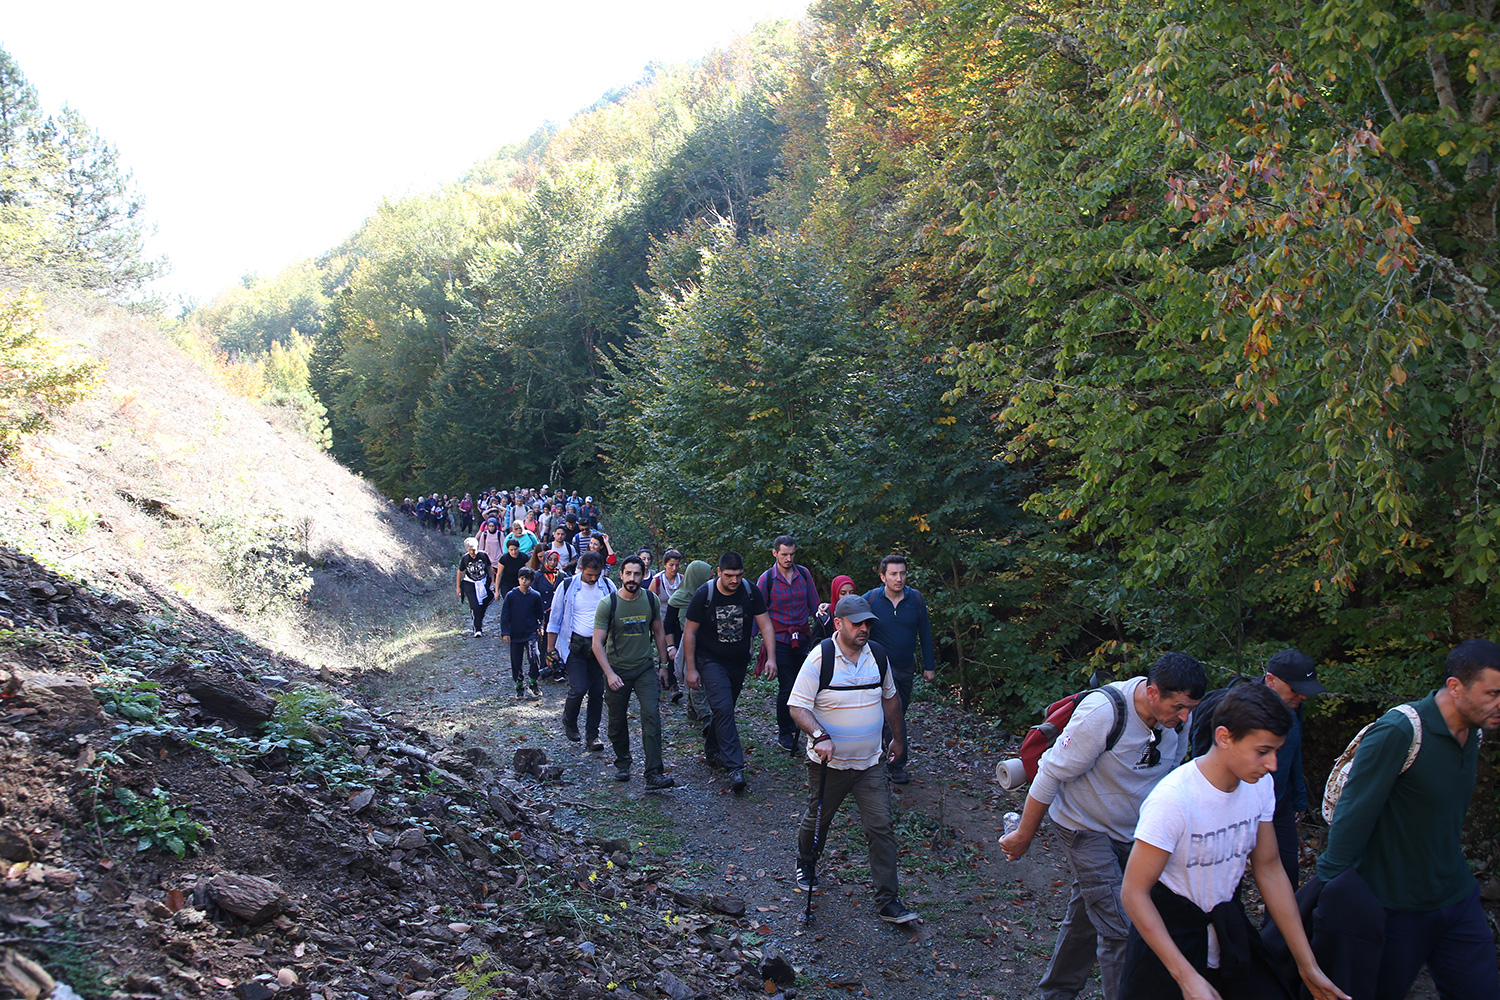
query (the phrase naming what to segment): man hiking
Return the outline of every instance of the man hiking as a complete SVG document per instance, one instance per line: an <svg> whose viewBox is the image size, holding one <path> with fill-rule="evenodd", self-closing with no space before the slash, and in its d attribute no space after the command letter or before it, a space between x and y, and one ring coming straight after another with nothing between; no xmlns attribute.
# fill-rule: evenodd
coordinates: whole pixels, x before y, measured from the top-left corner
<svg viewBox="0 0 1500 1000"><path fill-rule="evenodd" d="M774 644L777 662L788 668L777 674L778 690L776 706L778 742L782 749L792 752L796 750L797 727L788 710L788 697L798 675L790 668L804 659L812 645L809 641L811 623L818 607L818 596L811 572L795 562L797 540L789 535L781 535L772 545L773 565L760 576L757 585L765 597L768 613L775 631L773 636L763 636L763 652Z"/></svg>
<svg viewBox="0 0 1500 1000"><path fill-rule="evenodd" d="M788 708L797 728L807 735L809 798L798 829L796 879L798 890L810 893L817 888L816 849L825 843L828 829L843 800L853 794L865 835L877 913L883 921L898 924L920 922L920 916L899 900L897 857L890 780L882 761L882 730L888 725L893 735L887 750L893 758L901 752L903 737L900 704L885 652L869 641L870 623L875 616L863 598L851 595L840 600L835 609L835 635L812 649L796 673ZM825 684L824 660L832 667Z"/></svg>
<svg viewBox="0 0 1500 1000"><path fill-rule="evenodd" d="M935 656L928 611L922 593L906 584L908 564L905 556L893 553L881 559L879 570L882 585L867 592L864 597L877 617L872 625L872 636L890 655L904 721L913 691L917 652L922 656L924 678L929 682L935 679ZM903 744L903 753L889 764L892 782L905 785L909 780L906 769L907 752Z"/></svg>
<svg viewBox="0 0 1500 1000"><path fill-rule="evenodd" d="M566 739L579 742L578 716L586 698L586 747L592 751L603 751L603 745L598 736L603 710L604 675L593 650L593 634L596 611L600 602L614 592L615 586L606 578L602 578L603 560L599 553L586 552L579 558L579 569L577 575L565 579L555 592L550 616L546 625L549 662L558 662L565 666L569 690L564 706L562 722Z"/></svg>
<svg viewBox="0 0 1500 1000"><path fill-rule="evenodd" d="M645 574L644 562L637 556L627 556L620 564L621 589L599 601L595 615L592 644L607 687L604 697L608 712L608 735L615 754L616 781L629 781L632 763L628 719L630 696L634 693L639 704L645 785L648 790L671 788L675 781L664 773L661 745L660 688L658 670L653 667L651 649L654 642L661 663L666 662L666 647L657 596L642 587Z"/></svg>
<svg viewBox="0 0 1500 1000"><path fill-rule="evenodd" d="M715 749L730 773L730 789L739 796L749 789L743 772L745 759L735 716L736 703L743 685L751 653L752 624L758 625L763 636L775 634L761 592L744 578L742 555L732 550L721 554L717 578L704 584L693 595L687 609L683 640L685 679L690 688L705 690L711 711L714 745L707 748L710 755ZM765 676L776 677L777 663L774 648L769 653Z"/></svg>

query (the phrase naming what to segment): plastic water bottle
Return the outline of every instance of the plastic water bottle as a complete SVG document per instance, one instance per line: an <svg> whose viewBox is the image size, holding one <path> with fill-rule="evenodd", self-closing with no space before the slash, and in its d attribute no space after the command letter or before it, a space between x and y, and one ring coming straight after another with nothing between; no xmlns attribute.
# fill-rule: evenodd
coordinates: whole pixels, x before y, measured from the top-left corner
<svg viewBox="0 0 1500 1000"><path fill-rule="evenodd" d="M1008 836L1013 833L1019 828L1021 817L1019 813L1011 811L1003 815L1002 820L1003 832L1004 836Z"/></svg>

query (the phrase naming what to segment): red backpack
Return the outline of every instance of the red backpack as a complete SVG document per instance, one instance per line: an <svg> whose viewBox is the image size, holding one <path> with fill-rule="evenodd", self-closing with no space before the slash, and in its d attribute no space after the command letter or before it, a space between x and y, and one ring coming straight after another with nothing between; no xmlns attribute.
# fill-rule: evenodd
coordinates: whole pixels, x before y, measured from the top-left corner
<svg viewBox="0 0 1500 1000"><path fill-rule="evenodd" d="M1102 691L1113 704L1114 720L1106 741L1105 752L1112 750L1122 735L1126 724L1126 708L1124 698L1118 689L1101 682L1098 674L1091 679L1092 687L1067 696L1049 705L1045 711L1043 722L1031 728L1023 739L1019 751L1019 762L1024 771L1024 781L1029 782L1036 777L1040 756L1054 744L1072 717L1079 703L1089 694ZM1011 789L1025 782L1013 780L1019 776L1014 767L1014 761L1002 761L997 767L997 777L1003 786Z"/></svg>

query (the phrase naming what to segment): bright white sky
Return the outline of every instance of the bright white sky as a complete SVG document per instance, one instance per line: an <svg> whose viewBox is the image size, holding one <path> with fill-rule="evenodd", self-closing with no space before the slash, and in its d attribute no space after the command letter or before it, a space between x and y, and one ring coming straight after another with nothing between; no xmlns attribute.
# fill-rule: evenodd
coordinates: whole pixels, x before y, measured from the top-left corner
<svg viewBox="0 0 1500 1000"><path fill-rule="evenodd" d="M338 244L386 197L396 198L456 180L474 161L530 134L546 120L563 121L610 89L636 81L650 62L692 61L763 20L802 17L808 0L577 2L569 3L463 0L435 4L266 0L253 4L160 2L0 0L0 42L38 91L46 111L73 105L120 153L146 203L147 222L157 227L152 249L171 258L172 271L159 290L206 300L249 271L267 275Z"/></svg>

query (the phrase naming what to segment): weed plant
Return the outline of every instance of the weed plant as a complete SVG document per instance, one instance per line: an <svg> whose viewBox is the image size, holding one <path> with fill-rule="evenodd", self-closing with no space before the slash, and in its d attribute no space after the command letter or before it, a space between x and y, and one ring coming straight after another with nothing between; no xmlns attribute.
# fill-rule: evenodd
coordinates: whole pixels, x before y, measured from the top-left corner
<svg viewBox="0 0 1500 1000"><path fill-rule="evenodd" d="M120 786L114 791L115 806L102 805L97 808L100 820L115 825L119 834L137 839L136 851L142 852L154 847L169 851L180 859L198 851L200 843L213 836L210 828L190 818L184 809L173 805L167 792L159 787L144 796Z"/></svg>

